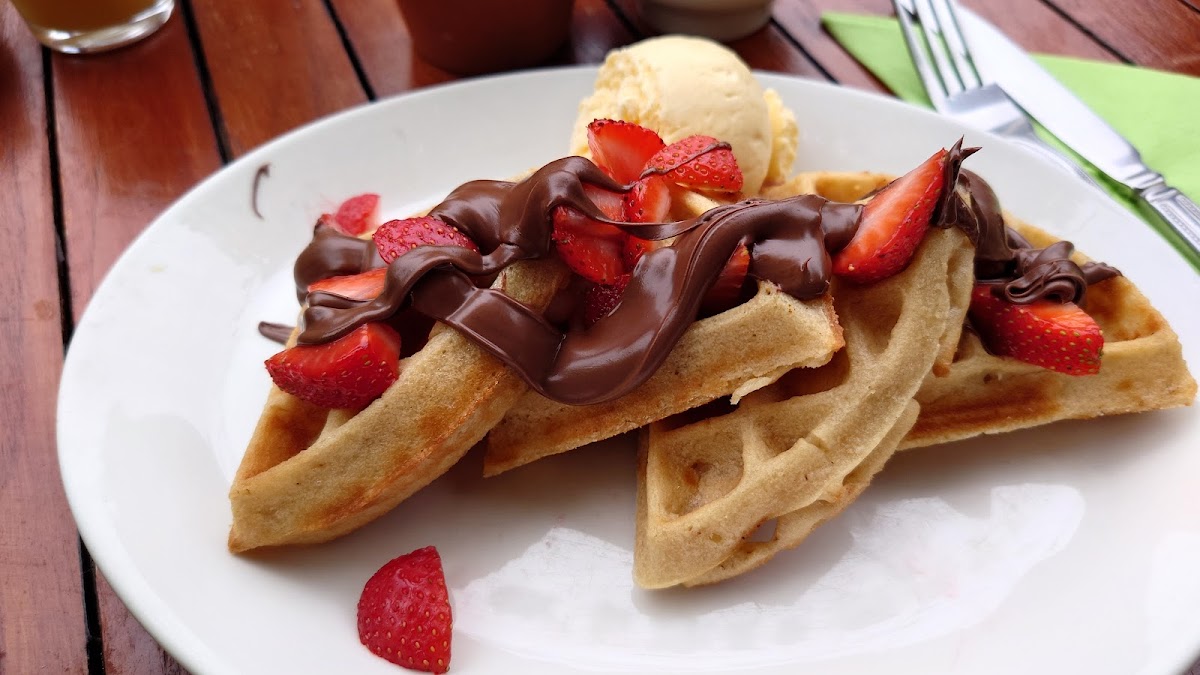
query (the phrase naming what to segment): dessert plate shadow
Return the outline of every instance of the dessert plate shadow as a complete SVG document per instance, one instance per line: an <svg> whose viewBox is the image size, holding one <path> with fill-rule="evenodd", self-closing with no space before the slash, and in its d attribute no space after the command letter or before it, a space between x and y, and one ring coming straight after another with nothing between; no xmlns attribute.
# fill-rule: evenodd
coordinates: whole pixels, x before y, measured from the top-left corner
<svg viewBox="0 0 1200 675"><path fill-rule="evenodd" d="M564 154L579 100L591 91L595 68L569 68L488 78L429 89L347 111L281 137L223 169L170 207L124 254L93 297L70 344L59 397L59 457L69 502L90 554L133 613L185 668L199 675L254 673L402 673L358 644L354 612L362 582L391 557L431 544L442 552L454 611L453 673L692 672L794 673L801 667L824 673L931 672L1179 672L1200 652L1200 452L1200 413L1190 409L1051 427L908 453L895 459L862 498L798 549L741 578L712 588L646 593L631 582L635 467L629 438L619 438L483 480L478 449L446 476L372 525L329 545L244 557L227 553L228 487L269 386L261 361L278 348L257 334L258 321L294 322L291 262L308 240L315 217L351 194L377 191L386 217L400 217L431 203L466 179L515 175ZM1193 367L1200 363L1200 278L1149 228L1098 192L1007 143L890 99L800 79L760 74L795 112L802 132L796 168L903 172L959 137L984 148L967 165L992 183L1007 209L1123 270L1173 323Z"/></svg>

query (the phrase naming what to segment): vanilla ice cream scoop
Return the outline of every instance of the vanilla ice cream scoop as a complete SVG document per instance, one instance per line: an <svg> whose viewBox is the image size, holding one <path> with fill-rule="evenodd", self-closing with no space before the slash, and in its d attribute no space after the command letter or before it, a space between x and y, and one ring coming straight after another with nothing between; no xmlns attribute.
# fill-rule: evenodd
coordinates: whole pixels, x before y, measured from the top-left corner
<svg viewBox="0 0 1200 675"><path fill-rule="evenodd" d="M786 178L795 156L798 133L794 115L784 107L775 92L763 89L744 62L733 51L713 41L695 37L668 35L645 40L609 53L597 76L593 94L581 102L572 138L572 153L588 154L587 125L596 118L620 119L656 130L668 144L692 134L704 134L730 143L744 177L744 194L756 194L765 182L780 182Z"/></svg>

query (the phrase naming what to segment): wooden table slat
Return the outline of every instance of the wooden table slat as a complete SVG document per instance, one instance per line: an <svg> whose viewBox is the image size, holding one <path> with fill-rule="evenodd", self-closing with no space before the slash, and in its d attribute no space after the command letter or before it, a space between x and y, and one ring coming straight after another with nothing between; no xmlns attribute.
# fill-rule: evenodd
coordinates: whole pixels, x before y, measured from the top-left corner
<svg viewBox="0 0 1200 675"><path fill-rule="evenodd" d="M0 673L47 672L81 674L87 672L86 630L77 533L60 482L55 447L55 398L63 358L61 306L56 257L56 237L41 51L10 4L0 4L0 146L0 254L0 286L7 297L0 309L0 415L0 575Z"/></svg>
<svg viewBox="0 0 1200 675"><path fill-rule="evenodd" d="M1074 21L1135 64L1196 76L1200 76L1200 6L1193 0L1144 0L1140 2L1129 2L1125 0L1045 0L1051 5L1070 16ZM1064 49L1061 53L1072 53Z"/></svg>
<svg viewBox="0 0 1200 675"><path fill-rule="evenodd" d="M219 0L193 0L192 10L232 154L235 158L265 142L316 119L368 100L325 3L275 0L242 3Z"/></svg>
<svg viewBox="0 0 1200 675"><path fill-rule="evenodd" d="M820 15L825 12L847 12L881 16L895 16L890 0L804 0L776 4L775 19L793 38L802 43L839 84L886 93L886 88L841 47L820 25ZM1019 36L1019 41L1026 49L1054 53L1066 53L1099 60L1116 60L1111 53L1087 34L1055 12L1040 0L1013 0L1009 4L985 0L965 0L962 4L974 10L1010 35Z"/></svg>
<svg viewBox="0 0 1200 675"><path fill-rule="evenodd" d="M891 15L891 6L889 0L801 0L796 2L777 2L774 7L773 18L793 40L801 44L829 75L839 84L875 92L886 92L886 88L877 79L842 48L820 25L820 16L825 11L859 12L866 14Z"/></svg>

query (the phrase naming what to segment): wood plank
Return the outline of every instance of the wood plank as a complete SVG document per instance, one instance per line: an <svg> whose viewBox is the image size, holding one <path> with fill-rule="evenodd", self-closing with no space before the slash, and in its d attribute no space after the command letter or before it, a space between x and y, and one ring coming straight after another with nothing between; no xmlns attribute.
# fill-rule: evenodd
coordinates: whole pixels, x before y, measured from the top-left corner
<svg viewBox="0 0 1200 675"><path fill-rule="evenodd" d="M186 675L187 671L172 657L167 654L132 615L101 574L97 573L96 590L101 618L104 654L105 675Z"/></svg>
<svg viewBox="0 0 1200 675"><path fill-rule="evenodd" d="M5 92L0 97L0 223L0 286L8 297L0 306L0 383L0 543L0 672L23 673L47 672L80 674L87 673L86 631L77 533L61 486L55 452L55 398L62 362L62 331L50 165L41 51L10 4L4 2L0 7L0 78Z"/></svg>
<svg viewBox="0 0 1200 675"><path fill-rule="evenodd" d="M262 0L255 2L229 2L222 0L194 0L192 8L231 156L237 157L268 140L318 118L368 100L334 23L323 2L295 2L291 0Z"/></svg>
<svg viewBox="0 0 1200 675"><path fill-rule="evenodd" d="M1182 0L1149 0L1133 3L1122 0L1046 0L1047 3L1065 13L1127 60L1141 65L1200 77L1200 9L1194 1L1189 3Z"/></svg>
<svg viewBox="0 0 1200 675"><path fill-rule="evenodd" d="M793 39L838 83L847 86L874 92L887 92L886 87L842 48L821 26L820 17L824 11L858 12L866 14L892 15L890 0L792 0L788 2L776 2L773 11L773 19Z"/></svg>
<svg viewBox="0 0 1200 675"><path fill-rule="evenodd" d="M989 21L1027 50L1035 52L1065 55L1103 61L1116 61L1117 57L1093 38L1039 0L966 0L963 4L972 9Z"/></svg>
<svg viewBox="0 0 1200 675"><path fill-rule="evenodd" d="M155 35L126 49L81 58L55 55L53 61L63 212L74 310L77 318L113 261L155 216L190 187L220 167L221 161L184 22L177 14ZM175 674L183 671L133 618L99 573L95 576L105 672L109 674Z"/></svg>
<svg viewBox="0 0 1200 675"><path fill-rule="evenodd" d="M794 45L776 22L772 22L760 30L746 37L727 44L752 68L783 73L787 73L826 81L825 75L807 55ZM615 5L621 13L636 29L640 38L656 35L657 31L647 24L640 14L636 0L616 0Z"/></svg>
<svg viewBox="0 0 1200 675"><path fill-rule="evenodd" d="M882 85L821 28L820 17L824 11L853 12L893 17L894 13L890 0L793 0L775 4L775 20L841 84L876 91L886 91ZM1112 54L1084 32L1039 0L962 0L963 4L995 24L1029 50L1070 55L1101 60L1116 60Z"/></svg>

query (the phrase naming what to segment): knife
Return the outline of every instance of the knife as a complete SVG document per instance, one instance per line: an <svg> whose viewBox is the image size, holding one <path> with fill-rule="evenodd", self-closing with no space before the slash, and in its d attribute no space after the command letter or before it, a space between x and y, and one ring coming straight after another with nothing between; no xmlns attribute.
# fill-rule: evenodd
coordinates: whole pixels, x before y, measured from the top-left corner
<svg viewBox="0 0 1200 675"><path fill-rule="evenodd" d="M1131 144L998 29L974 13L959 5L959 20L975 65L985 83L995 82L1028 114L1075 152L1134 195L1143 209L1176 232L1196 255L1200 255L1200 206L1166 183L1162 175L1149 168Z"/></svg>

